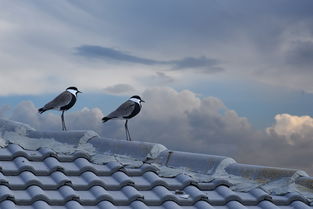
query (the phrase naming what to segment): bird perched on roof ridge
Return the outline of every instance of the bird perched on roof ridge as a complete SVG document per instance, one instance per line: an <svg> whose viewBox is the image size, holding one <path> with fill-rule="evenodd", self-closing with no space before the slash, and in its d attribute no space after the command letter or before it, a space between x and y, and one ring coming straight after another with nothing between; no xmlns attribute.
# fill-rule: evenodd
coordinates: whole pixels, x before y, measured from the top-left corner
<svg viewBox="0 0 313 209"><path fill-rule="evenodd" d="M68 110L72 107L73 107L76 102L77 98L77 93L83 93L77 89L78 88L71 86L73 87L69 87L64 91L56 97L51 101L44 105L44 107L38 109L38 112L41 114L46 111L48 110L55 109L61 111L62 111L61 117L62 123L62 130L66 130L66 126L64 120L64 112Z"/></svg>
<svg viewBox="0 0 313 209"><path fill-rule="evenodd" d="M130 99L123 103L115 110L106 116L102 118L103 123L109 121L107 120L116 119L124 119L126 120L125 124L126 138L127 140L131 141L130 132L129 134L128 125L128 120L132 118L137 115L140 111L142 106L141 103L141 102L145 102L137 95L135 95L130 98Z"/></svg>

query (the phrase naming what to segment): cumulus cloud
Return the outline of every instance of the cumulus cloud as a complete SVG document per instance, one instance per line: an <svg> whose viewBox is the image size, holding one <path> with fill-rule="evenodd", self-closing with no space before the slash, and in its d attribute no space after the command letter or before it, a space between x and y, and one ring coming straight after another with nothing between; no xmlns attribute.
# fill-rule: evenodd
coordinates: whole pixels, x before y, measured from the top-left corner
<svg viewBox="0 0 313 209"><path fill-rule="evenodd" d="M144 141L163 144L171 149L228 156L235 158L238 162L270 166L297 168L313 173L312 153L313 145L313 118L306 116L301 117L284 114L275 116L276 121L272 127L259 131L252 128L248 120L227 107L220 99L213 97L202 97L188 90L179 91L169 88L150 88L143 92L141 96L147 102L143 104L142 112L137 116L129 121L129 128L133 140ZM75 112L69 111L65 113L65 118L68 129L81 130L91 129L95 131L104 137L125 140L124 121L113 120L103 124L101 118L112 110L101 110L95 107L91 109L85 108ZM8 109L11 119L29 124L39 130L61 130L61 121L60 116L57 112L49 111L39 115L37 109L31 101L25 101L13 108Z"/></svg>
<svg viewBox="0 0 313 209"><path fill-rule="evenodd" d="M313 141L313 118L309 116L298 116L287 114L279 114L275 116L275 123L273 126L266 129L267 133L273 136L278 136L288 141L289 144L293 145L300 141L306 141L304 140Z"/></svg>

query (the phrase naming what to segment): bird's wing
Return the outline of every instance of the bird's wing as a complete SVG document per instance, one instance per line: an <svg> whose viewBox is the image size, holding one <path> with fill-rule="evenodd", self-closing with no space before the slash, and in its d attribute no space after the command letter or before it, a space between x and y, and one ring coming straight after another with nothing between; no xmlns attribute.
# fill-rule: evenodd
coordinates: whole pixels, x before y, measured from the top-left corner
<svg viewBox="0 0 313 209"><path fill-rule="evenodd" d="M114 111L110 113L107 117L112 118L120 118L129 116L135 108L135 103L133 101L129 101L129 100L127 101L122 104Z"/></svg>
<svg viewBox="0 0 313 209"><path fill-rule="evenodd" d="M51 101L44 106L45 109L57 109L64 106L69 104L72 98L72 94L70 92L66 91L63 92Z"/></svg>

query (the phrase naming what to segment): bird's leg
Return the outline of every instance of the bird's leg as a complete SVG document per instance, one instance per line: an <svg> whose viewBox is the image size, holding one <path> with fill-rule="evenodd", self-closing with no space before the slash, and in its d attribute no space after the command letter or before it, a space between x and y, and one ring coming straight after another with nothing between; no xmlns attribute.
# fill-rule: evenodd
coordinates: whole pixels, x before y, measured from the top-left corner
<svg viewBox="0 0 313 209"><path fill-rule="evenodd" d="M65 131L66 131L66 128L64 118L64 110L63 110L61 115L62 125L62 130Z"/></svg>
<svg viewBox="0 0 313 209"><path fill-rule="evenodd" d="M127 140L131 141L130 133L129 132L128 127L127 123L128 125L128 120L126 120L125 124L126 138Z"/></svg>
<svg viewBox="0 0 313 209"><path fill-rule="evenodd" d="M125 123L125 130L126 136L126 140L128 140L128 130L127 132L128 128L128 125L127 127L128 120L126 120Z"/></svg>

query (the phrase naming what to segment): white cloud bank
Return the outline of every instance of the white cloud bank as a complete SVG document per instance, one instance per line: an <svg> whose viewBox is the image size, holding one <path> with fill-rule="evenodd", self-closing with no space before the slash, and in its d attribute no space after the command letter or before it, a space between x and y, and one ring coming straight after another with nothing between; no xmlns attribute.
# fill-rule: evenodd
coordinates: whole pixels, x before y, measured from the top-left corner
<svg viewBox="0 0 313 209"><path fill-rule="evenodd" d="M143 92L142 97L146 102L143 106L142 112L128 123L133 140L145 141L163 144L171 149L205 153L210 154L223 155L235 158L238 162L256 164L261 164L269 166L287 167L303 169L313 174L312 152L313 148L313 118L306 116L296 116L285 114L275 116L276 122L270 127L263 131L259 131L252 128L248 120L225 106L222 101L214 97L202 98L187 89L179 92L170 88L151 88ZM66 112L65 117L68 129L94 130L104 137L125 140L124 121L113 120L103 124L100 119L112 110L101 110L96 107L91 109L85 108L75 112ZM39 130L61 130L60 115L52 111L40 115L32 102L28 101L23 101L14 108L4 107L0 109L0 116L7 116L11 119L29 124Z"/></svg>

